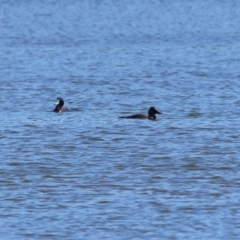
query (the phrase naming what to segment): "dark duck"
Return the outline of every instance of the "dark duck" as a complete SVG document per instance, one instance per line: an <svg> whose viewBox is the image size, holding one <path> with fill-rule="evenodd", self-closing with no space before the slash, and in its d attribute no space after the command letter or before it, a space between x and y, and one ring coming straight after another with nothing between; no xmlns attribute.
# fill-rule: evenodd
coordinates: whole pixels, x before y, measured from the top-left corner
<svg viewBox="0 0 240 240"><path fill-rule="evenodd" d="M154 107L150 107L148 111L148 115L146 114L134 114L134 115L119 117L121 118L136 119L146 119L155 120L156 118L156 114L162 114L158 109Z"/></svg>
<svg viewBox="0 0 240 240"><path fill-rule="evenodd" d="M61 98L57 98L57 101L55 103L56 106L54 110L53 109L54 112L59 113L69 111L69 109L62 106L64 106L64 100Z"/></svg>

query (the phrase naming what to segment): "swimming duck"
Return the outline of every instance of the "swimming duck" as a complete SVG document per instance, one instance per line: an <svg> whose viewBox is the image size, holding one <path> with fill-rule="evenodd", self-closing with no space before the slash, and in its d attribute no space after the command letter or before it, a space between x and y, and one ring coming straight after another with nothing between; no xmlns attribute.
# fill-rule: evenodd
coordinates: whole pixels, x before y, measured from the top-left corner
<svg viewBox="0 0 240 240"><path fill-rule="evenodd" d="M54 110L53 111L58 113L63 112L69 111L69 109L64 107L63 108L64 102L65 101L61 98L57 98L57 100L55 104L56 106Z"/></svg>
<svg viewBox="0 0 240 240"><path fill-rule="evenodd" d="M150 107L148 111L148 115L144 114L134 114L134 115L119 117L122 118L137 119L149 119L153 120L156 119L156 114L162 114L158 109L154 107Z"/></svg>

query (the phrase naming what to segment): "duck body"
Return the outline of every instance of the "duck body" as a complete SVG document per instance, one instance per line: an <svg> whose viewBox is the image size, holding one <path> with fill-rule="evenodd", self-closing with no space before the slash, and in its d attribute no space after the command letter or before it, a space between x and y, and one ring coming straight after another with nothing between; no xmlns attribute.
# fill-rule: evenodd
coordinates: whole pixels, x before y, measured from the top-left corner
<svg viewBox="0 0 240 240"><path fill-rule="evenodd" d="M56 106L54 110L53 111L57 113L65 112L69 111L69 109L64 107L63 108L64 102L65 101L61 98L57 98L57 100L55 104Z"/></svg>
<svg viewBox="0 0 240 240"><path fill-rule="evenodd" d="M148 115L144 114L135 114L133 115L120 117L120 118L135 119L146 119L155 120L157 118L156 115L157 114L162 114L158 109L154 107L150 107L148 111Z"/></svg>

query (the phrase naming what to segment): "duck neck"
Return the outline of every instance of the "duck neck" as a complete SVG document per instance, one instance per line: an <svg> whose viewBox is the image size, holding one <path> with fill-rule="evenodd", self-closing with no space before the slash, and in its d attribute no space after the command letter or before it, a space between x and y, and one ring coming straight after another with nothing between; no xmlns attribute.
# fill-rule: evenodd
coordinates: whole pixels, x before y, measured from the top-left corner
<svg viewBox="0 0 240 240"><path fill-rule="evenodd" d="M54 112L60 112L62 108L63 107L58 104L58 105L55 107Z"/></svg>
<svg viewBox="0 0 240 240"><path fill-rule="evenodd" d="M156 119L156 115L154 114L152 114L147 116L149 117L147 118L152 119Z"/></svg>

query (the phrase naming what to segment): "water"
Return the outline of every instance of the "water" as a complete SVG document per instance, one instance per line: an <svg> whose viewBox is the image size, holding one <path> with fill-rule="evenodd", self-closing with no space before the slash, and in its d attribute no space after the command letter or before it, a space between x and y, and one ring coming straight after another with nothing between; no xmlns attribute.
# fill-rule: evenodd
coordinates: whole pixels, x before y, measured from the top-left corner
<svg viewBox="0 0 240 240"><path fill-rule="evenodd" d="M205 0L200 2L176 1L69 1L2 1L0 13L1 27L0 56L1 120L0 129L1 152L0 183L1 190L0 233L2 239L238 239L240 234L239 188L240 184L239 171L239 103L239 75L240 46L239 42L240 4L236 1L225 1ZM146 113L150 106L155 106L164 113L155 121L123 119L117 117L137 113ZM52 112L57 97L63 97L70 112L58 114Z"/></svg>

